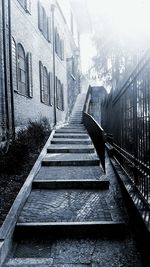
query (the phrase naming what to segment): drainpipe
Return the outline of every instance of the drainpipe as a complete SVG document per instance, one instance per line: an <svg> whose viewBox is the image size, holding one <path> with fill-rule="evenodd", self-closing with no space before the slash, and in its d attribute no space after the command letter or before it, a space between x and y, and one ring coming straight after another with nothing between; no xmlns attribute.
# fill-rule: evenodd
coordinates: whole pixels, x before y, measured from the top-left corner
<svg viewBox="0 0 150 267"><path fill-rule="evenodd" d="M9 112L8 95L8 80L7 63L7 44L6 37L7 39L6 24L6 17L5 19L6 13L5 5L6 1L4 0L2 0L2 9L3 19L2 17L3 21L3 42L4 58L4 79L5 95L5 100L6 110L6 114L7 122L6 120L7 136L8 141L10 137L10 123Z"/></svg>
<svg viewBox="0 0 150 267"><path fill-rule="evenodd" d="M54 126L55 126L57 122L56 109L56 86L55 71L55 18L54 14L55 10L55 5L53 4L51 5L52 19L52 32L53 38L52 36L53 48L53 80L54 96Z"/></svg>
<svg viewBox="0 0 150 267"><path fill-rule="evenodd" d="M11 111L12 113L11 112L12 118L12 138L15 138L15 124L14 107L14 98L13 77L13 72L12 55L12 42L11 25L11 0L8 0L8 12L9 22L8 20L9 26L9 43L10 47L9 51L10 65L10 82L11 98Z"/></svg>

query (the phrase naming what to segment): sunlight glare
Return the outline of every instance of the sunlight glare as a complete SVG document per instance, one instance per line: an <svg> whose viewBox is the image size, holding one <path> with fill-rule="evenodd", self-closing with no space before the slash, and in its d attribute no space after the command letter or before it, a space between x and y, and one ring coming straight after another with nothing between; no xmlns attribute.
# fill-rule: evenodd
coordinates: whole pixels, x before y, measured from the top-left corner
<svg viewBox="0 0 150 267"><path fill-rule="evenodd" d="M87 4L91 14L100 16L104 16L111 23L112 27L114 33L119 35L121 36L134 34L132 35L137 36L143 35L141 36L149 35L150 31L149 26L150 28L150 17L149 13L150 9L150 0L91 0L87 0Z"/></svg>

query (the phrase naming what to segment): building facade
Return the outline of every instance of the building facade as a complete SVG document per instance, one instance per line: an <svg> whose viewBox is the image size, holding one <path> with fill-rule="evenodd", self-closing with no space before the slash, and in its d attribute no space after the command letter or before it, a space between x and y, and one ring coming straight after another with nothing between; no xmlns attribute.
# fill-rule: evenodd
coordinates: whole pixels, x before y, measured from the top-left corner
<svg viewBox="0 0 150 267"><path fill-rule="evenodd" d="M19 129L25 126L29 120L36 120L42 117L46 117L49 121L52 127L67 120L76 97L79 91L79 34L77 25L71 9L70 1L36 0L33 1L29 0L0 0L0 22L1 26L0 35L4 38L3 47L0 43L0 77L1 81L0 94L0 141L8 139L7 132L12 133L14 129ZM6 68L8 73L4 76ZM3 29L5 29L5 35Z"/></svg>

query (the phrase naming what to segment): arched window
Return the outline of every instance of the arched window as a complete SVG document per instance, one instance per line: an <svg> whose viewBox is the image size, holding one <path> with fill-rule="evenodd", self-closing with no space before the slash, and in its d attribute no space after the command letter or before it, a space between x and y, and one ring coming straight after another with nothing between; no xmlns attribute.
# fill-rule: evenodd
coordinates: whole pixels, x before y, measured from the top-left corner
<svg viewBox="0 0 150 267"><path fill-rule="evenodd" d="M18 92L24 95L28 95L27 84L27 76L26 59L25 52L23 46L20 44L19 43L17 48L18 54Z"/></svg>

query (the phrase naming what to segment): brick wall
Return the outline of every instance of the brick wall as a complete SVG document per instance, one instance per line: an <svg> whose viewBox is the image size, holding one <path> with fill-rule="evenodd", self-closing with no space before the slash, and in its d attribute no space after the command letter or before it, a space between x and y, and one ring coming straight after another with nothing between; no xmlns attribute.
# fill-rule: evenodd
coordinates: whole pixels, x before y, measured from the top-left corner
<svg viewBox="0 0 150 267"><path fill-rule="evenodd" d="M53 73L53 62L52 47L52 43L47 41L40 31L38 27L38 0L31 1L31 14L27 13L19 3L17 0L13 0L12 3L12 35L14 38L16 43L21 43L24 48L26 53L28 52L32 53L32 59L33 81L33 96L34 97L30 98L23 96L16 92L14 94L15 118L15 125L18 127L26 124L29 119L35 120L40 117L46 116L49 120L52 125L54 121L54 107L46 105L43 103L41 103L40 96L40 90L39 67L39 61L41 61L48 71ZM61 82L64 86L64 111L57 109L56 113L57 117L57 122L59 123L66 120L68 115L68 93L67 70L66 60L62 61L55 53L56 67L56 75ZM68 26L59 9L56 6L55 13L55 25L57 28L61 37L64 41L64 55L66 59L66 55L68 44L72 42L72 37L68 30ZM44 6L47 15L51 17L51 3L49 0L45 0L40 3Z"/></svg>

